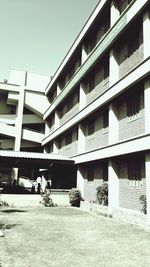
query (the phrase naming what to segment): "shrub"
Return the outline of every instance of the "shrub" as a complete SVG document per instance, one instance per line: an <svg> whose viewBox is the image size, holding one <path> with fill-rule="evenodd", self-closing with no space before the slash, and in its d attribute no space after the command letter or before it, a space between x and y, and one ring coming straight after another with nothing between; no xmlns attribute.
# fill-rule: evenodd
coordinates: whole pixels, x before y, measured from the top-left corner
<svg viewBox="0 0 150 267"><path fill-rule="evenodd" d="M80 201L83 200L81 196L81 194L80 190L76 189L77 188L72 188L69 192L69 201L71 205L72 206L76 207L80 207Z"/></svg>
<svg viewBox="0 0 150 267"><path fill-rule="evenodd" d="M145 214L147 214L147 204L146 195L140 195L139 200L141 201L142 207L141 211Z"/></svg>
<svg viewBox="0 0 150 267"><path fill-rule="evenodd" d="M41 194L42 198L42 201L39 202L44 205L46 207L56 207L57 205L58 204L54 204L52 198L50 198L50 191L49 194L46 190L46 192Z"/></svg>
<svg viewBox="0 0 150 267"><path fill-rule="evenodd" d="M99 204L104 205L108 205L108 185L107 183L103 183L102 185L96 188L97 192L96 193L96 198Z"/></svg>
<svg viewBox="0 0 150 267"><path fill-rule="evenodd" d="M8 207L9 206L7 202L0 199L0 207Z"/></svg>

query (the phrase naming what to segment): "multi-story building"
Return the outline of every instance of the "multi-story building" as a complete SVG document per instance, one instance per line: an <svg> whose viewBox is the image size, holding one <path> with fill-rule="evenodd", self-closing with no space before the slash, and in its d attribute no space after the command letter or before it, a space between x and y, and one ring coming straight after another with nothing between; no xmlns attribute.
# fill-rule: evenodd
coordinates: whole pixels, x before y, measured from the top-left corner
<svg viewBox="0 0 150 267"><path fill-rule="evenodd" d="M36 81L36 86L31 90L31 83L28 88L24 83L21 92L16 85L2 84L3 93L2 98L6 98L7 87L9 92L7 102L12 105L12 110L16 109L13 104L20 98L17 108L17 124L14 120L14 116L9 109L9 122L11 118L11 125L5 125L5 133L0 132L6 136L7 128L11 136L8 141L12 143L15 150L19 147L27 149L30 145L40 149L41 143L44 153L54 153L63 155L75 161L77 172L77 186L81 191L84 199L93 201L96 197L96 188L104 182L108 182L109 194L109 208L110 212L118 208L136 211L141 211L140 195L147 195L147 207L148 223L150 224L150 100L150 0L101 0L98 4L76 39L66 56L52 78L46 77L44 81L45 91L37 88L40 78ZM71 169L66 174L67 183L62 185L61 174L58 168L56 187L67 186L72 179ZM31 138L30 133L36 123L40 133ZM45 123L45 134L40 132L42 123ZM15 84L14 73L9 83ZM25 108L23 113L23 103L25 103ZM1 119L7 120L1 114ZM25 129L27 124L30 129Z"/></svg>
<svg viewBox="0 0 150 267"><path fill-rule="evenodd" d="M42 75L24 71L11 71L9 79L3 83L0 83L0 149L3 150L26 151L31 152L42 152L41 143L44 137L45 127L43 119L43 115L46 109L50 105L45 95L45 88L50 81L51 77L47 75ZM15 175L16 179L18 174L18 169L14 169ZM2 167L0 162L0 167Z"/></svg>
<svg viewBox="0 0 150 267"><path fill-rule="evenodd" d="M118 208L130 209L140 211L141 205L139 197L147 194L148 215L150 211L150 115L150 1L146 0L129 0L121 1L115 0L109 1L105 0L101 0L98 4L76 39L63 61L60 65L46 89L46 95L50 103L43 117L46 124L46 128L45 137L41 143L46 153L59 153L68 157L74 160L77 167L77 187L80 189L85 200L95 200L96 188L105 181L108 181L109 189L109 209L112 210Z"/></svg>

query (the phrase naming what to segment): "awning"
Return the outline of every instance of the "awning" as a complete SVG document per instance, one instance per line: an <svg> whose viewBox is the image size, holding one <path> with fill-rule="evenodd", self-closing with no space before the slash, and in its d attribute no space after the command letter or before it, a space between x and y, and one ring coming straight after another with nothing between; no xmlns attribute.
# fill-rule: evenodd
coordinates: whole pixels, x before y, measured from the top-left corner
<svg viewBox="0 0 150 267"><path fill-rule="evenodd" d="M50 153L45 153L27 152L21 151L19 152L7 150L0 150L0 167L18 167L23 168L28 167L35 168L47 168L51 167L52 162L54 164L74 164L74 161L70 159L69 158L58 154Z"/></svg>

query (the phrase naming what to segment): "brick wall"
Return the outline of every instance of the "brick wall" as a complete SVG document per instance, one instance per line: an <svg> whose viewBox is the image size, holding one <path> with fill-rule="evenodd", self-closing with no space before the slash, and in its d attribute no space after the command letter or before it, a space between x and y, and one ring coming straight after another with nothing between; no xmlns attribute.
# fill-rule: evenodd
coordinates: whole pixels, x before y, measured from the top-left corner
<svg viewBox="0 0 150 267"><path fill-rule="evenodd" d="M71 110L67 112L67 108L65 106L64 109L64 115L60 120L60 126L66 122L74 116L79 112L79 103L77 103Z"/></svg>
<svg viewBox="0 0 150 267"><path fill-rule="evenodd" d="M119 191L119 204L121 208L125 208L130 209L141 211L142 206L140 201L139 199L140 195L144 194L145 196L146 192L146 180L144 177L142 180L142 185L139 187L134 187L130 185L128 178L128 171L127 160L123 159L124 160L120 160L119 168L120 166ZM144 165L143 168L144 170Z"/></svg>
<svg viewBox="0 0 150 267"><path fill-rule="evenodd" d="M87 85L87 92L86 103L87 105L97 98L99 96L108 89L109 85L109 81L108 78L104 80L102 79L99 84L96 85L94 89L93 89L90 93ZM103 70L101 70L100 75L101 76L103 76Z"/></svg>
<svg viewBox="0 0 150 267"><path fill-rule="evenodd" d="M144 133L145 129L145 125L144 106L144 93L142 89L139 93L140 95L140 109L139 116L137 119L133 120L130 121L128 116L127 113L127 102L130 95L123 96L120 98L118 111L119 127L119 140L127 139L128 138ZM137 91L136 94L138 93ZM131 88L130 90L132 90Z"/></svg>
<svg viewBox="0 0 150 267"><path fill-rule="evenodd" d="M119 44L117 49L119 66L119 78L121 78L133 68L140 63L143 59L143 36L142 23L139 24L141 25L134 24L135 30L133 27L130 31L126 31L125 33L120 39L118 43Z"/></svg>
<svg viewBox="0 0 150 267"><path fill-rule="evenodd" d="M110 27L110 5L109 0L103 9L103 12L99 14L98 15L95 21L94 25L92 25L90 29L87 33L87 36L85 37L84 46L85 44L86 53L88 54L94 49L97 44L103 37L109 29Z"/></svg>
<svg viewBox="0 0 150 267"><path fill-rule="evenodd" d="M72 143L68 144L66 144L66 139L65 134L62 138L62 145L60 149L59 148L59 152L60 154L68 157L76 155L78 150L78 142L76 132L76 130L73 130L72 135Z"/></svg>
<svg viewBox="0 0 150 267"><path fill-rule="evenodd" d="M66 122L74 116L79 112L79 88L76 88L73 93L70 93L72 94L68 96L58 109L59 113L60 121L60 126ZM69 108L70 103L71 101L71 105Z"/></svg>
<svg viewBox="0 0 150 267"><path fill-rule="evenodd" d="M109 85L109 62L108 55L105 55L88 74L85 79L86 103L87 105L97 98L99 96L108 89ZM92 83L91 85L91 81L92 79Z"/></svg>
<svg viewBox="0 0 150 267"><path fill-rule="evenodd" d="M92 181L88 181L87 166L88 165L80 165L80 169L82 172L83 177L84 181L84 200L93 201L97 200L96 199L96 188L101 185L103 184L103 173L102 166L98 161L96 165L95 166L94 162L92 166L94 170L94 180ZM90 164L92 164L91 161Z"/></svg>
<svg viewBox="0 0 150 267"><path fill-rule="evenodd" d="M95 131L93 135L88 135L88 128L86 123L85 132L85 150L86 152L92 150L99 148L108 144L108 128L106 129L103 128L103 118L102 113L99 113L95 115Z"/></svg>

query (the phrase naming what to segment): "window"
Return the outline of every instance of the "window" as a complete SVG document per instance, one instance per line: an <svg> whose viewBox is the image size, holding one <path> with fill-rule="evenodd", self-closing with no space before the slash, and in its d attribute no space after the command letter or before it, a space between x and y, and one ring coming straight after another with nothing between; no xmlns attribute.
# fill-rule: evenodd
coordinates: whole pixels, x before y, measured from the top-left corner
<svg viewBox="0 0 150 267"><path fill-rule="evenodd" d="M120 0L118 1L120 14L122 13L133 0Z"/></svg>
<svg viewBox="0 0 150 267"><path fill-rule="evenodd" d="M137 49L138 51L138 49L140 45L140 34L139 30L137 31L133 33L132 32L132 36L130 36L128 44L128 57L130 57Z"/></svg>
<svg viewBox="0 0 150 267"><path fill-rule="evenodd" d="M47 124L49 128L50 130L54 124L54 116L50 116L52 117L49 117L47 121Z"/></svg>
<svg viewBox="0 0 150 267"><path fill-rule="evenodd" d="M88 136L90 136L94 134L95 130L95 120L94 117L92 121L91 119L88 123Z"/></svg>
<svg viewBox="0 0 150 267"><path fill-rule="evenodd" d="M135 94L128 96L128 100L129 98L127 105L127 116L129 117L129 121L135 120L135 119L139 118L140 106L140 94L137 93L135 96Z"/></svg>
<svg viewBox="0 0 150 267"><path fill-rule="evenodd" d="M64 105L62 103L61 106L59 108L59 117L62 118L64 114Z"/></svg>
<svg viewBox="0 0 150 267"><path fill-rule="evenodd" d="M94 166L88 166L87 169L87 180L89 181L93 181L94 179Z"/></svg>
<svg viewBox="0 0 150 267"><path fill-rule="evenodd" d="M77 127L74 131L74 136L75 140L78 140L78 129Z"/></svg>
<svg viewBox="0 0 150 267"><path fill-rule="evenodd" d="M128 162L128 177L130 186L133 186L138 187L142 186L142 178L144 178L145 174L145 168L144 159L141 157L133 157L135 158L130 158L130 160Z"/></svg>
<svg viewBox="0 0 150 267"><path fill-rule="evenodd" d="M56 89L52 91L49 93L49 94L48 98L50 103L52 103L56 97L57 95L57 90Z"/></svg>
<svg viewBox="0 0 150 267"><path fill-rule="evenodd" d="M71 110L73 106L73 97L72 96L68 99L67 106L67 112Z"/></svg>
<svg viewBox="0 0 150 267"><path fill-rule="evenodd" d="M88 49L88 54L93 50L96 45L96 37L93 33L93 37L92 35L91 37L87 46L88 46L87 51Z"/></svg>
<svg viewBox="0 0 150 267"><path fill-rule="evenodd" d="M93 89L94 91L95 86L95 82L96 84L95 79L95 72L91 72L89 79L88 85L89 87L89 94Z"/></svg>
<svg viewBox="0 0 150 267"><path fill-rule="evenodd" d="M62 138L59 138L58 143L58 148L61 149L62 147Z"/></svg>
<svg viewBox="0 0 150 267"><path fill-rule="evenodd" d="M68 145L72 143L72 132L69 132L66 136L65 142L67 146Z"/></svg>
<svg viewBox="0 0 150 267"><path fill-rule="evenodd" d="M54 142L50 143L49 148L49 153L52 153L53 151L53 143Z"/></svg>
<svg viewBox="0 0 150 267"><path fill-rule="evenodd" d="M103 112L103 126L104 130L106 128L108 128L108 123L109 125L108 118L108 110L107 110Z"/></svg>
<svg viewBox="0 0 150 267"><path fill-rule="evenodd" d="M104 84L105 83L107 82L105 80L108 78L109 74L109 64L108 63L104 65Z"/></svg>

